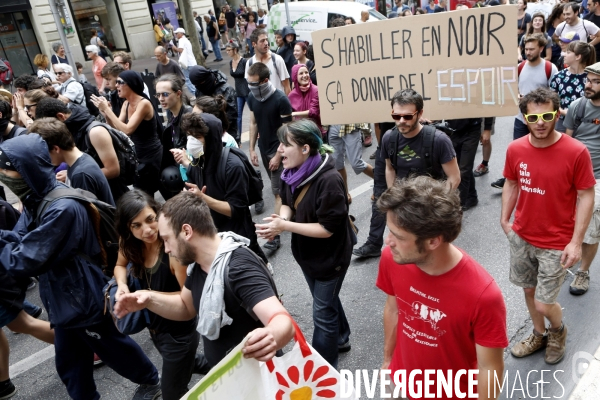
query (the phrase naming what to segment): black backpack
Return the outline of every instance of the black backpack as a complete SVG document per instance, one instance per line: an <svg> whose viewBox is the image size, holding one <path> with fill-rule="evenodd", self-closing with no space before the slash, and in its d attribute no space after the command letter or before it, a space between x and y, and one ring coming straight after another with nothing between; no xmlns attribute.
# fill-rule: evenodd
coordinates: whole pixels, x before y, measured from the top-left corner
<svg viewBox="0 0 600 400"><path fill-rule="evenodd" d="M139 162L136 154L134 145L130 138L125 134L107 124L94 121L87 128L87 133L85 137L85 143L87 147L87 153L95 159L100 165L101 161L99 158L97 151L93 147L89 138L89 133L93 127L101 126L107 129L112 139L113 146L115 150L119 163L120 169L120 177L126 185L132 185L138 173L137 171Z"/></svg>
<svg viewBox="0 0 600 400"><path fill-rule="evenodd" d="M226 180L226 166L229 153L232 152L242 161L249 178L248 197L250 205L254 204L263 200L262 193L263 187L264 187L261 175L256 170L246 155L241 149L232 147L223 147L220 163L217 172L217 176L220 183L225 184Z"/></svg>
<svg viewBox="0 0 600 400"><path fill-rule="evenodd" d="M44 196L37 209L34 221L38 227L41 219L45 212L52 203L59 199L65 198L77 200L85 206L93 226L101 248L101 260L93 260L87 254L80 252L79 256L96 265L101 265L106 276L112 277L115 265L117 260L119 248L119 236L114 225L114 217L116 208L111 205L98 200L95 195L82 189L78 189L61 186L54 189Z"/></svg>
<svg viewBox="0 0 600 400"><path fill-rule="evenodd" d="M241 308L245 309L248 314L256 321L259 321L259 319L254 312L250 306L240 299L237 296L230 286L229 273L229 264L227 264L224 269L224 286L226 290L230 293L240 306ZM272 288L275 294L279 301L283 304L281 297L282 296L278 291L274 280L271 272L268 268L263 259L259 257L256 253L247 247L244 246L245 249L255 258L262 268L264 274L266 274L269 279Z"/></svg>
<svg viewBox="0 0 600 400"><path fill-rule="evenodd" d="M76 81L71 81L65 86L65 90L72 82L76 82L78 84L82 86L84 94L86 108L89 110L90 114L96 117L100 114L99 109L92 103L91 98L92 94L98 97L100 96L98 89L94 86L87 82L83 83ZM75 104L83 105L84 101Z"/></svg>
<svg viewBox="0 0 600 400"><path fill-rule="evenodd" d="M421 134L423 134L423 153L419 155L422 160L422 167L421 169L409 172L409 177L411 174L424 175L428 175L436 179L442 178L434 175L432 157L433 149L433 145L435 137L436 127L429 125L423 125ZM399 131L395 126L390 134L389 158L392 165L395 169L397 167Z"/></svg>

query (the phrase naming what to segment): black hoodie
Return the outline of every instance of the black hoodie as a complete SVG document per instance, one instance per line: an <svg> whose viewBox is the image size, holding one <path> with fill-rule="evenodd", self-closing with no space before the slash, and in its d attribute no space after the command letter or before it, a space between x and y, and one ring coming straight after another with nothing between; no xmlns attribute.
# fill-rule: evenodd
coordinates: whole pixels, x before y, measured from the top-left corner
<svg viewBox="0 0 600 400"><path fill-rule="evenodd" d="M70 107L71 115L64 122L70 132L73 136L77 148L83 152L87 152L87 146L85 142L85 138L87 134L87 127L96 119L89 113L88 109L82 106L72 104Z"/></svg>
<svg viewBox="0 0 600 400"><path fill-rule="evenodd" d="M241 132L237 132L237 120L238 116L237 107L237 94L234 88L228 85L226 75L220 71L207 69L201 66L192 66L190 69L189 79L196 88L195 96L197 98L203 95L210 96L223 95L227 104L225 111L229 125L228 132L239 144L241 141Z"/></svg>
<svg viewBox="0 0 600 400"><path fill-rule="evenodd" d="M302 223L319 223L325 229L333 235L328 238L314 238L292 233L292 252L296 261L307 275L315 279L324 280L330 280L337 277L348 268L351 258L352 248L355 243L354 234L349 223L348 213L349 209L345 186L341 176L334 167L333 157L327 153L320 165L310 177L300 184L292 194L290 186L281 180L281 194L282 204L288 206L294 210L294 204L305 185L310 183L310 186L295 212L295 222Z"/></svg>
<svg viewBox="0 0 600 400"><path fill-rule="evenodd" d="M285 42L287 34L294 34L294 40L288 44L287 40L282 47L277 50L277 54L282 57L286 65L288 72L289 76L293 75L292 74L292 68L297 62L293 54L297 36L294 29L291 27L287 26L282 29L282 37Z"/></svg>

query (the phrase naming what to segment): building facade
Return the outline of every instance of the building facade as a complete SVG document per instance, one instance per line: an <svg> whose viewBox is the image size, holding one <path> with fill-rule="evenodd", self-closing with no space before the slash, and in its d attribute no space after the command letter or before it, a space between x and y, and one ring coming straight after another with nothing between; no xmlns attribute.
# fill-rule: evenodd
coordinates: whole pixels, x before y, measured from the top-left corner
<svg viewBox="0 0 600 400"><path fill-rule="evenodd" d="M52 43L60 41L56 23L48 1L56 1L62 26L67 38L69 48L74 59L85 66L90 64L85 55L85 46L89 44L93 29L97 31L100 38L113 52L119 50L129 52L134 59L152 57L156 43L153 28L153 3L174 3L178 18L180 18L178 1L144 0L1 0L0 5L0 56L10 62L16 76L28 73L36 73L37 67L32 63L35 55L41 53L52 56ZM215 6L212 0L191 0L192 9L201 15L206 13Z"/></svg>

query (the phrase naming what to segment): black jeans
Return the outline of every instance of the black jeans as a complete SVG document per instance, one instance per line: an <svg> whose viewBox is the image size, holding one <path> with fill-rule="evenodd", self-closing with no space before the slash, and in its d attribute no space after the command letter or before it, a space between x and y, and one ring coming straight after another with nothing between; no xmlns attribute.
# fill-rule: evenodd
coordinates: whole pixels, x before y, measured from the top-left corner
<svg viewBox="0 0 600 400"><path fill-rule="evenodd" d="M473 173L474 162L481 134L481 126L475 126L463 131L456 131L451 137L452 142L457 156L461 177L461 181L459 187L461 205L465 205L477 200L477 192L475 186L475 181Z"/></svg>
<svg viewBox="0 0 600 400"><path fill-rule="evenodd" d="M188 390L188 384L191 378L195 362L196 351L199 343L200 335L195 329L190 333L179 335L172 335L168 333L150 332L153 343L163 358L161 381L162 397L165 400L179 400Z"/></svg>
<svg viewBox="0 0 600 400"><path fill-rule="evenodd" d="M382 247L384 243L384 233L386 225L386 216L377 209L376 202L379 197L387 188L385 176L386 162L379 146L376 151L376 158L374 172L374 193L375 201L372 202L372 215L371 217L369 234L367 242L378 247Z"/></svg>

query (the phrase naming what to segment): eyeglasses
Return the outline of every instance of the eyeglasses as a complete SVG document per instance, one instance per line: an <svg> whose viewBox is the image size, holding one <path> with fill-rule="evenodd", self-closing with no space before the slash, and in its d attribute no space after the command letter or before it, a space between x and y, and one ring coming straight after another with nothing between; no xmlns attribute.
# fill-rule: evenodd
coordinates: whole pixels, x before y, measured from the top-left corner
<svg viewBox="0 0 600 400"><path fill-rule="evenodd" d="M59 76L66 73L67 72L61 71L60 72L56 72L56 75Z"/></svg>
<svg viewBox="0 0 600 400"><path fill-rule="evenodd" d="M127 83L122 80L118 79L117 79L116 81L116 85L124 85Z"/></svg>
<svg viewBox="0 0 600 400"><path fill-rule="evenodd" d="M37 104L24 105L24 108L29 111L31 108L36 106L38 104L36 103Z"/></svg>
<svg viewBox="0 0 600 400"><path fill-rule="evenodd" d="M409 121L413 119L413 117L419 112L418 110L411 114L397 114L392 112L391 115L394 120L397 121L401 120L402 118L407 121Z"/></svg>
<svg viewBox="0 0 600 400"><path fill-rule="evenodd" d="M164 92L160 93L156 93L154 96L155 98L160 99L161 97L168 98L171 93L174 93L172 92Z"/></svg>
<svg viewBox="0 0 600 400"><path fill-rule="evenodd" d="M537 114L524 114L525 120L529 123L534 124L538 122L541 117L544 122L552 122L555 118L556 115L558 111L554 111L552 112L548 112Z"/></svg>

